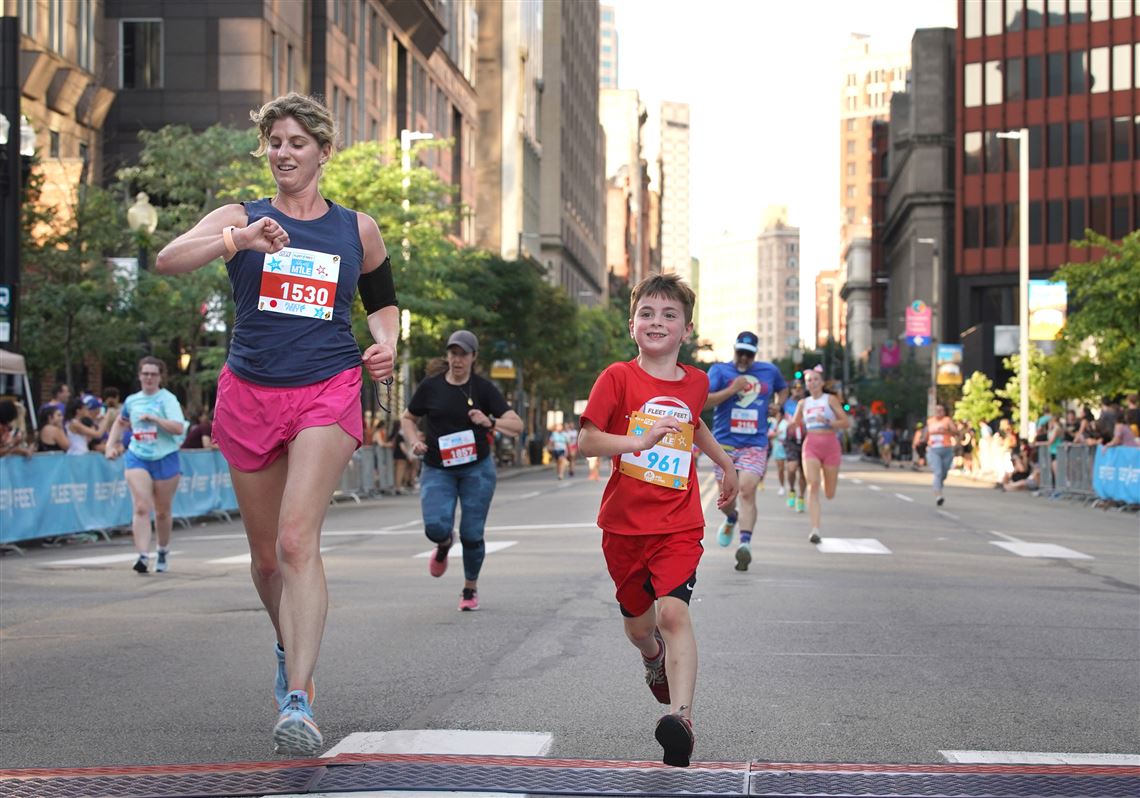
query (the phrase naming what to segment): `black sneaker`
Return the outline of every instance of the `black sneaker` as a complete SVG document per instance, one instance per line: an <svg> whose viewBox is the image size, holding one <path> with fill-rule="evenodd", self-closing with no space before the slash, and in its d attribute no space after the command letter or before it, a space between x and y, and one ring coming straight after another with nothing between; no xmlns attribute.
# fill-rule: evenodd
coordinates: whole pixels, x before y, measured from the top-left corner
<svg viewBox="0 0 1140 798"><path fill-rule="evenodd" d="M663 746L663 763L675 767L688 767L690 763L690 758L694 748L695 738L690 720L678 714L667 714L658 721L655 733L655 739Z"/></svg>
<svg viewBox="0 0 1140 798"><path fill-rule="evenodd" d="M133 570L140 574L144 574L148 573L148 567L147 558L140 556L133 566Z"/></svg>

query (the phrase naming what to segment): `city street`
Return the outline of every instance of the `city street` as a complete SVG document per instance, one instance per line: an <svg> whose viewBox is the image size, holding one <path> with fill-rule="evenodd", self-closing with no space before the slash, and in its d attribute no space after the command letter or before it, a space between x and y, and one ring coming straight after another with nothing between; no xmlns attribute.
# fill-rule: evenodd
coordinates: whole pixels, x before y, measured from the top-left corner
<svg viewBox="0 0 1140 798"><path fill-rule="evenodd" d="M695 716L696 760L947 762L963 751L1055 752L1122 755L1140 753L1140 522L1137 517L992 490L991 486L951 477L944 508L935 508L927 474L846 461L837 498L824 506L823 544L809 545L807 515L796 515L777 497L774 472L762 494L751 570L735 572L733 550L718 548L711 474L701 463L708 536L692 608L701 656ZM489 523L479 613L456 611L462 577L457 546L445 577L429 578L417 497L389 497L331 508L322 537L331 604L317 679L316 717L329 748L396 730L464 730L534 734L544 755L566 758L658 760L652 727L663 709L650 697L637 654L624 638L594 523L604 482L587 482L582 463L576 477L559 483L547 469L501 480ZM273 633L250 582L240 521L176 529L169 574L137 576L129 538L32 550L0 557L0 695L0 766L7 768L271 760Z"/></svg>

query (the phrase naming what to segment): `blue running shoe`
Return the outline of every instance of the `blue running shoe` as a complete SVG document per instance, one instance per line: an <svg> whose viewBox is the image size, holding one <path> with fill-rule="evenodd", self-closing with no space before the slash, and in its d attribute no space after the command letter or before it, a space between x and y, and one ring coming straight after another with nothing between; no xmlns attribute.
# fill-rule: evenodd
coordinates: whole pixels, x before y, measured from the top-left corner
<svg viewBox="0 0 1140 798"><path fill-rule="evenodd" d="M313 719L307 696L304 691L293 691L287 695L286 701L280 707L281 712L273 731L276 753L307 755L313 755L319 752L323 743L323 737L317 725Z"/></svg>
<svg viewBox="0 0 1140 798"><path fill-rule="evenodd" d="M274 649L277 660L277 668L274 689L275 706L279 708L286 702L289 693L284 650L275 642ZM310 706L314 704L316 695L314 679L310 678L307 687L308 701Z"/></svg>
<svg viewBox="0 0 1140 798"><path fill-rule="evenodd" d="M736 520L731 521L726 517L718 529L717 542L722 547L728 547L732 542L736 524Z"/></svg>

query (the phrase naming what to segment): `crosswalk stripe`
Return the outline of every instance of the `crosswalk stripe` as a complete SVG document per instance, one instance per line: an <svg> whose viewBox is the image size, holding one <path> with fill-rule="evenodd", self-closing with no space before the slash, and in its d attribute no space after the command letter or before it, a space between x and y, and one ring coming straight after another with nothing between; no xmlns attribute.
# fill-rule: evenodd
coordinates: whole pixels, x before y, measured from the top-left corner
<svg viewBox="0 0 1140 798"><path fill-rule="evenodd" d="M913 503L914 499L908 496L896 492L894 495L901 500L905 501L909 503Z"/></svg>
<svg viewBox="0 0 1140 798"><path fill-rule="evenodd" d="M492 541L485 543L485 553L488 554L505 549L511 546L517 545L518 541ZM414 555L414 558L426 558L432 556L436 553L436 549L434 548L424 552ZM449 558L454 549L462 547L456 546L452 546L448 553Z"/></svg>
<svg viewBox="0 0 1140 798"><path fill-rule="evenodd" d="M92 566L131 562L137 559L138 553L128 553L49 561L43 564L48 567ZM181 553L177 550L170 550L169 555L173 557Z"/></svg>
<svg viewBox="0 0 1140 798"><path fill-rule="evenodd" d="M1010 751L941 750L940 754L950 763L974 764L1040 764L1104 766L1140 766L1140 755L1107 753L1065 753Z"/></svg>
<svg viewBox="0 0 1140 798"><path fill-rule="evenodd" d="M207 564L222 565L247 565L251 563L251 556L248 551L242 554L228 557L206 560ZM323 554L337 547L320 547L320 553Z"/></svg>
<svg viewBox="0 0 1140 798"><path fill-rule="evenodd" d="M876 539L832 538L825 537L815 548L818 552L828 554L892 554L891 550Z"/></svg>
<svg viewBox="0 0 1140 798"><path fill-rule="evenodd" d="M1091 556L1060 545L1044 543L991 541L991 544L1022 557L1088 560L1095 559Z"/></svg>

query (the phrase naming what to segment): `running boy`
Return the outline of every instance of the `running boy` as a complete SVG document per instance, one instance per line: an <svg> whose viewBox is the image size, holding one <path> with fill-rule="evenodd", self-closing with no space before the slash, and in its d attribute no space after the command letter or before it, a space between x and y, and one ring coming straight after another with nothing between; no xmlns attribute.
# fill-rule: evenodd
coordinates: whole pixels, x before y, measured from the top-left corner
<svg viewBox="0 0 1140 798"><path fill-rule="evenodd" d="M656 275L640 282L632 291L629 330L640 351L636 359L611 365L598 377L580 421L579 450L584 456L614 457L611 476L603 494L598 522L603 531L602 546L628 639L641 652L648 684L655 698L671 710L657 722L655 736L662 747L664 764L687 767L693 750L692 709L697 667L697 650L688 607L695 584L705 524L692 451L694 442L725 472L717 505L722 508L732 502L737 492L737 476L730 459L698 417L708 394L708 378L702 370L677 364L681 342L691 334L694 293L676 274Z"/></svg>

